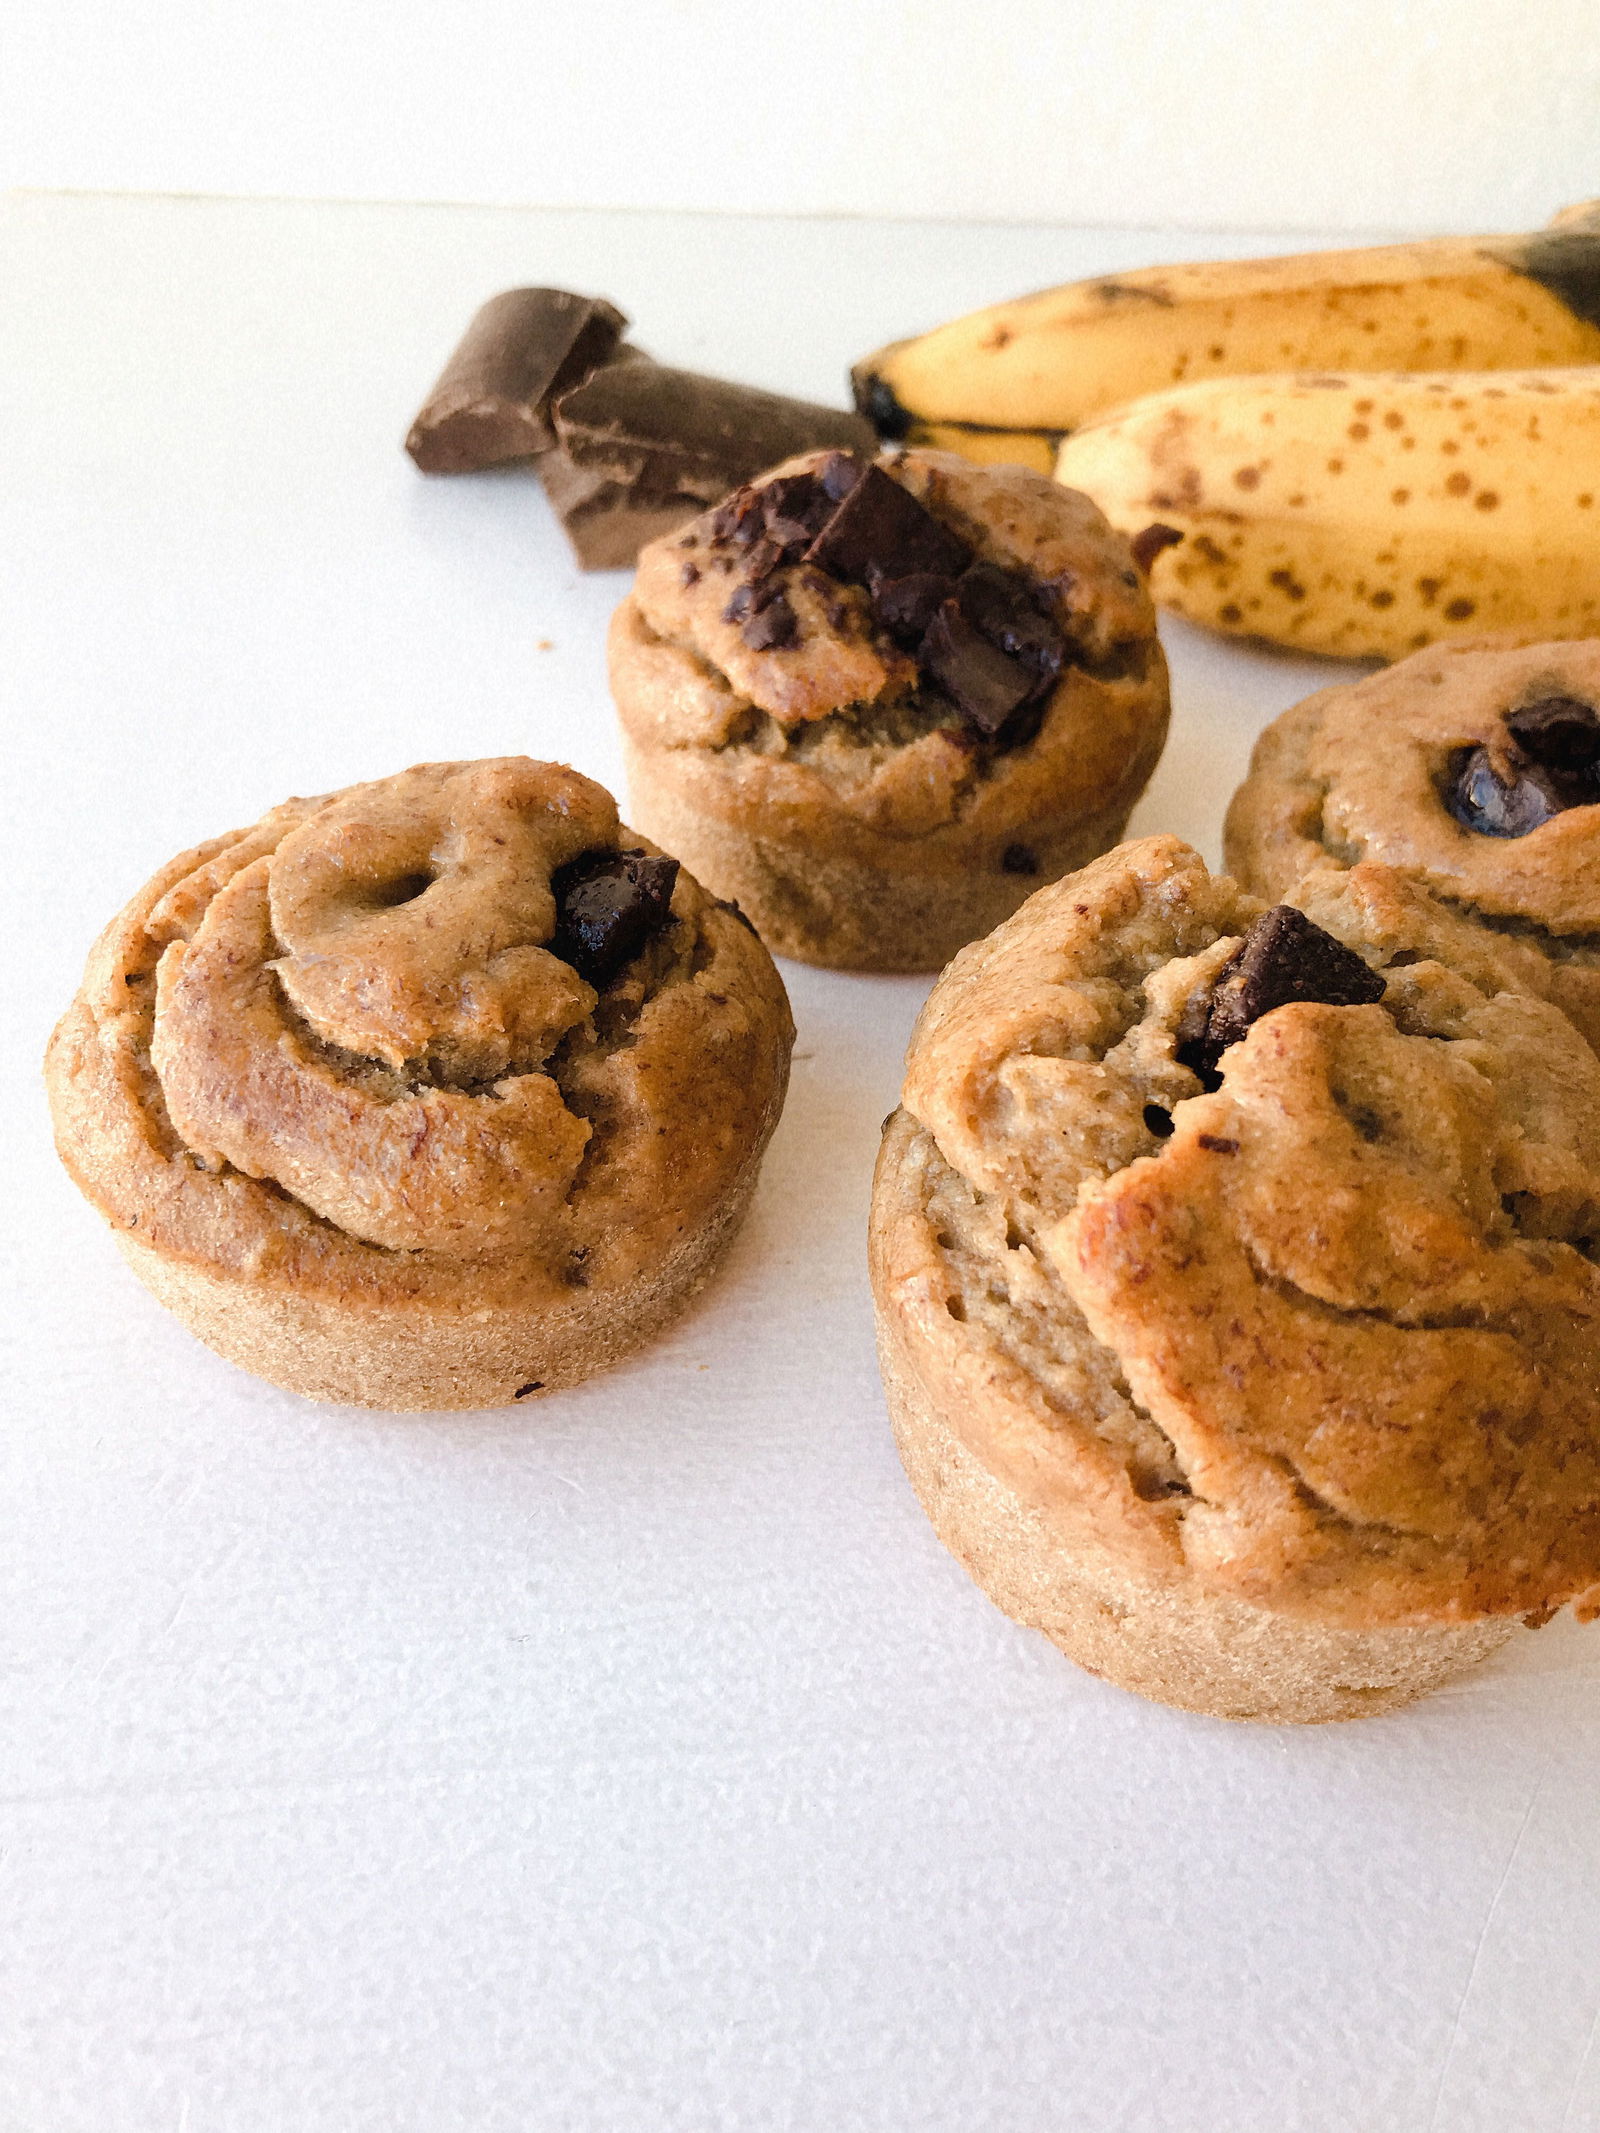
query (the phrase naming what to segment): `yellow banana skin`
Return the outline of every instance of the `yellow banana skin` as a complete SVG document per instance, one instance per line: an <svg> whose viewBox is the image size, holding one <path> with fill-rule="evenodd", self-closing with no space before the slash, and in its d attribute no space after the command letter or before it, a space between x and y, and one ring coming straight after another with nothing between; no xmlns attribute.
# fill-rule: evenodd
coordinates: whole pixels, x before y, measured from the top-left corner
<svg viewBox="0 0 1600 2133"><path fill-rule="evenodd" d="M1600 367L1478 373L1299 375L1218 379L1142 398L1064 440L1057 478L1088 493L1127 534L1160 520L1185 536L1152 563L1152 591L1162 604L1216 629L1332 655L1394 659L1433 641L1504 629L1557 638L1600 635Z"/></svg>
<svg viewBox="0 0 1600 2133"><path fill-rule="evenodd" d="M1018 464L1045 475L1053 473L1061 433L1032 430L1016 431L960 423L913 423L905 431L901 441L913 446L952 452L981 465Z"/></svg>
<svg viewBox="0 0 1600 2133"><path fill-rule="evenodd" d="M1587 202L1542 231L1522 236L1442 239L1254 260L1182 264L1076 282L977 312L868 356L852 373L858 407L889 437L905 437L912 424L954 424L1015 431L1070 431L1112 406L1173 385L1218 376L1306 369L1480 370L1600 362L1600 214Z"/></svg>

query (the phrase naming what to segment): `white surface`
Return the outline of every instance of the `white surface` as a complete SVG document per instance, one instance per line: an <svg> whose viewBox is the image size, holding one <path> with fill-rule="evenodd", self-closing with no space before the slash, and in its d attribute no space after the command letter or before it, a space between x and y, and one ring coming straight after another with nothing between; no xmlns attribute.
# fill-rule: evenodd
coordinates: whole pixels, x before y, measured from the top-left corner
<svg viewBox="0 0 1600 2133"><path fill-rule="evenodd" d="M423 482L397 448L408 417L474 302L512 279L567 281L620 296L658 352L825 394L885 331L1007 285L1149 258L1167 237L32 199L0 216L0 397L6 424L0 551L12 1012L4 1055L11 1274L0 1688L0 2121L9 2133L813 2133L1103 2133L1593 2133L1600 2124L1600 1637L1559 1623L1412 1713L1314 1733L1239 1729L1149 1707L1092 1679L993 1610L934 1541L895 1465L872 1360L862 1238L868 1170L922 984L788 971L800 1029L794 1091L734 1263L683 1324L631 1368L529 1411L422 1420L328 1410L275 1393L208 1356L138 1289L50 1156L35 1061L100 922L168 854L279 799L433 756L528 749L616 778L600 633L624 577L578 578L527 475ZM1177 724L1138 825L1179 827L1214 851L1219 812L1261 719L1338 670L1245 653L1173 630Z"/></svg>
<svg viewBox="0 0 1600 2133"><path fill-rule="evenodd" d="M730 210L1239 227L1516 229L1599 187L1600 45L1595 0L1216 0L1016 0L984 9L964 0L796 0L760 9L726 0L165 0L6 0L0 47L0 185Z"/></svg>

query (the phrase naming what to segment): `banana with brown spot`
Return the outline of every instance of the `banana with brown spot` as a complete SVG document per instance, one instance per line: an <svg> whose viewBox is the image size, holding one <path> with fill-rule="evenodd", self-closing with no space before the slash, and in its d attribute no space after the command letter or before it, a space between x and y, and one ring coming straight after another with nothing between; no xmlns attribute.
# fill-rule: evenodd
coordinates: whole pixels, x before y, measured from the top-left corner
<svg viewBox="0 0 1600 2133"><path fill-rule="evenodd" d="M852 372L857 405L890 440L936 441L977 458L1020 457L1032 465L1044 432L1059 435L1134 397L1203 378L1300 369L1484 370L1600 361L1600 203L1566 209L1546 230L1515 236L1446 238L1263 259L1180 264L1082 280L981 310L869 355Z"/></svg>
<svg viewBox="0 0 1600 2133"><path fill-rule="evenodd" d="M1160 519L1186 537L1152 563L1154 597L1191 621L1327 655L1396 658L1435 640L1508 628L1560 639L1600 635L1600 366L1515 372L1258 376L1207 382L1141 398L1064 441L1057 478L1090 496L1129 535Z"/></svg>

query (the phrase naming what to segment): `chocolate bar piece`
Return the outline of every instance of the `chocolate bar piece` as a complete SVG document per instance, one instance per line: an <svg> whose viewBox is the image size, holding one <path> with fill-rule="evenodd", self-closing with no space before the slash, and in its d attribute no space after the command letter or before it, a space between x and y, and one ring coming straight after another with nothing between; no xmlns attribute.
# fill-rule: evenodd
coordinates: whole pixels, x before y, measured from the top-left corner
<svg viewBox="0 0 1600 2133"><path fill-rule="evenodd" d="M855 414L657 364L630 364L600 368L558 400L553 414L559 447L579 466L595 469L650 495L694 494L707 505L787 457L828 446L873 449L871 427Z"/></svg>
<svg viewBox="0 0 1600 2133"><path fill-rule="evenodd" d="M547 451L554 441L549 409L554 398L612 357L627 321L622 313L606 301L548 287L504 291L481 306L412 425L405 447L420 469L432 473L469 471Z"/></svg>
<svg viewBox="0 0 1600 2133"><path fill-rule="evenodd" d="M645 542L686 523L727 493L788 456L829 446L872 450L875 441L868 425L851 413L645 361L618 360L596 370L560 397L553 408L557 447L538 461L539 474L584 569L630 565Z"/></svg>

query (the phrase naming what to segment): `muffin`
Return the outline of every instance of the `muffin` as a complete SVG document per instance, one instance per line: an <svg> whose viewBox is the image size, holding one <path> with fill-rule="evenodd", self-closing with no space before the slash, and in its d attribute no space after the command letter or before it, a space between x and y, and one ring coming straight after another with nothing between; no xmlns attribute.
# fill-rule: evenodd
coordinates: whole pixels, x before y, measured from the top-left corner
<svg viewBox="0 0 1600 2133"><path fill-rule="evenodd" d="M980 467L939 452L908 451L871 461L842 451L794 458L642 555L635 586L611 625L609 673L623 728L633 818L748 914L773 951L830 967L886 971L931 969L1014 910L1033 889L1115 843L1162 750L1168 718L1167 674L1144 581L1125 542L1088 499L1020 467Z"/></svg>
<svg viewBox="0 0 1600 2133"><path fill-rule="evenodd" d="M573 1384L636 1349L682 1308L736 1232L784 1096L793 1031L782 983L753 932L670 860L620 826L611 795L568 768L516 758L426 765L319 799L297 799L170 862L112 921L92 951L81 991L53 1036L45 1067L61 1158L141 1279L196 1334L226 1358L296 1393L370 1406L430 1410L502 1404Z"/></svg>
<svg viewBox="0 0 1600 2133"><path fill-rule="evenodd" d="M1286 895L1308 868L1376 860L1404 869L1482 933L1522 951L1521 977L1561 1006L1593 1044L1600 1040L1600 640L1540 643L1503 639L1427 649L1353 685L1324 690L1284 714L1263 734L1226 818L1226 862L1245 887L1270 898Z"/></svg>
<svg viewBox="0 0 1600 2133"><path fill-rule="evenodd" d="M1167 1703L1231 1718L1313 1722L1379 1711L1417 1696L1571 1601L1587 1617L1600 1604L1600 1062L1557 1009L1522 989L1491 936L1381 865L1321 870L1299 886L1294 904L1264 908L1174 838L1133 842L1037 895L989 938L961 952L933 989L911 1044L902 1106L887 1123L870 1220L872 1274L888 1403L907 1473L942 1539L995 1601L1098 1675Z"/></svg>

